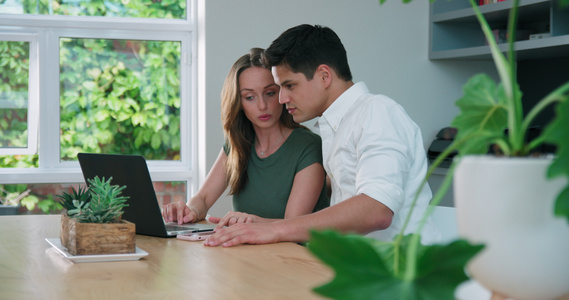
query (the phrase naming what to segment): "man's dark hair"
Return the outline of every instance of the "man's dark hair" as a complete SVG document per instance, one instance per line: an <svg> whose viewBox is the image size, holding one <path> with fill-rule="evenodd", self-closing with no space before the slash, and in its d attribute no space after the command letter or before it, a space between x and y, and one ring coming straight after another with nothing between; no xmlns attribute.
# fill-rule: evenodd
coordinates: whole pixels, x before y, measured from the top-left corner
<svg viewBox="0 0 569 300"><path fill-rule="evenodd" d="M330 67L337 73L338 77L346 81L353 80L347 59L346 51L341 41L335 32L327 27L304 24L288 29L272 42L272 44L266 50L262 58L263 64L268 68L279 65L284 65L290 68L295 73L302 72L308 80L312 79L317 68L320 64L325 64Z"/></svg>

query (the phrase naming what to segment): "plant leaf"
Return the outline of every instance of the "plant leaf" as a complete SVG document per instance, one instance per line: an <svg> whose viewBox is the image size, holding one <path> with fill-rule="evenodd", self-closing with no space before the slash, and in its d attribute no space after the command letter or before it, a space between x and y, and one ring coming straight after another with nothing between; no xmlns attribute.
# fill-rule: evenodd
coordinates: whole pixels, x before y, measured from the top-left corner
<svg viewBox="0 0 569 300"><path fill-rule="evenodd" d="M330 230L319 232L313 231L308 246L310 251L325 263L333 268L336 274L335 278L331 282L316 288L315 292L325 296L332 297L338 299L350 299L356 295L364 299L373 299L374 295L379 295L383 289L389 289L393 287L392 276L387 269L380 256L370 241L361 236L353 235L344 237L338 233Z"/></svg>
<svg viewBox="0 0 569 300"><path fill-rule="evenodd" d="M32 211L35 207L35 205L39 202L39 198L33 195L30 195L25 197L19 202L24 206L30 211Z"/></svg>
<svg viewBox="0 0 569 300"><path fill-rule="evenodd" d="M454 291L457 285L468 278L464 273L464 266L468 260L484 247L482 246L471 246L465 241L460 240L448 245L420 246L418 253L418 266L417 277L407 281L394 273L394 254L396 245L392 243L386 243L357 235L342 235L332 230L320 231L312 231L308 247L311 252L325 263L333 268L335 272L335 277L332 281L314 289L319 294L336 299L427 299L431 300L448 299L454 299ZM406 253L411 234L401 239L400 249L401 253ZM400 259L399 263L405 263L405 259ZM399 269L405 269L403 264Z"/></svg>
<svg viewBox="0 0 569 300"><path fill-rule="evenodd" d="M569 96L566 95L563 102L559 103L556 107L556 117L547 127L544 132L544 138L546 142L550 142L557 145L557 155L553 162L548 169L547 174L548 178L553 178L559 176L565 176L569 180L569 131L567 130L569 127ZM565 188L556 199L554 211L557 216L565 217L569 222L569 184Z"/></svg>
<svg viewBox="0 0 569 300"><path fill-rule="evenodd" d="M485 247L482 245L472 245L464 240L458 240L446 245L436 245L424 246L424 251L419 254L417 279L414 284L417 295L414 299L450 299L454 299L454 291L459 284L469 279L464 271L465 264L480 251Z"/></svg>
<svg viewBox="0 0 569 300"><path fill-rule="evenodd" d="M462 155L467 154L482 154L487 153L490 146L497 139L505 139L504 131L507 126L507 103L502 85L497 86L489 76L484 74L478 74L470 79L463 88L464 94L456 103L461 111L457 117L452 121L451 126L457 128L457 135L455 139L457 142L462 143L458 148L458 152Z"/></svg>

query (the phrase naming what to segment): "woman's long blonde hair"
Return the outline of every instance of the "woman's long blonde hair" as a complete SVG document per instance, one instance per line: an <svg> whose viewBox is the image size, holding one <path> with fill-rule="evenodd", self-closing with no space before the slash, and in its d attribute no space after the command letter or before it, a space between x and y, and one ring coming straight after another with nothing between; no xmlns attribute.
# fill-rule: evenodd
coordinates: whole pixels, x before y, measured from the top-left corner
<svg viewBox="0 0 569 300"><path fill-rule="evenodd" d="M255 141L255 132L252 124L242 109L239 82L239 76L245 70L251 67L264 67L261 62L261 56L264 50L260 48L252 48L249 54L244 55L235 62L225 80L221 94L221 110L222 122L226 143L229 148L228 158L226 164L226 173L230 190L229 194L232 195L243 189L247 182L246 170L251 152L252 145ZM292 128L303 127L295 122L286 109L283 109L280 117L280 121L285 127Z"/></svg>

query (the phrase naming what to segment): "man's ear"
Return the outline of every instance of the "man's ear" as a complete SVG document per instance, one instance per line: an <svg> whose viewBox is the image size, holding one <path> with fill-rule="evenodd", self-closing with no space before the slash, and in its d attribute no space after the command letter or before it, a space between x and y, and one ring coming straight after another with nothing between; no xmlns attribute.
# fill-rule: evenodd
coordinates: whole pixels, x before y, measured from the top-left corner
<svg viewBox="0 0 569 300"><path fill-rule="evenodd" d="M330 85L332 81L332 70L329 66L325 64L320 64L322 65L319 65L314 74L314 79L316 79L324 85L324 88L328 88Z"/></svg>

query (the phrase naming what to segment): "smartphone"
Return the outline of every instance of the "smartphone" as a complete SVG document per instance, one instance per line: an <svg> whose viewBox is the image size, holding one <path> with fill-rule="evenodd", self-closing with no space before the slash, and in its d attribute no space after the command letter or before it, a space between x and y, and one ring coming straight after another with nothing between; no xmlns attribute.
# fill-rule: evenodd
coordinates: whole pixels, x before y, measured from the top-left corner
<svg viewBox="0 0 569 300"><path fill-rule="evenodd" d="M200 241L204 240L208 237L214 234L214 232L212 231L206 231L208 232L195 233L184 235L177 235L177 238L182 240L193 241Z"/></svg>

